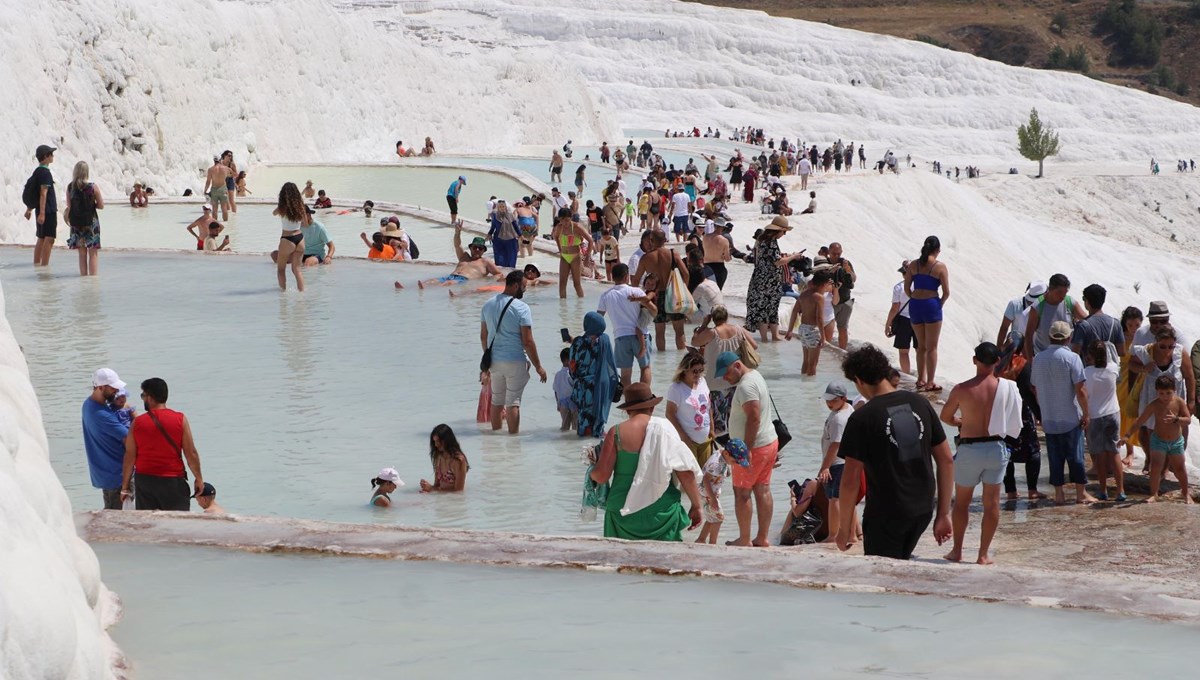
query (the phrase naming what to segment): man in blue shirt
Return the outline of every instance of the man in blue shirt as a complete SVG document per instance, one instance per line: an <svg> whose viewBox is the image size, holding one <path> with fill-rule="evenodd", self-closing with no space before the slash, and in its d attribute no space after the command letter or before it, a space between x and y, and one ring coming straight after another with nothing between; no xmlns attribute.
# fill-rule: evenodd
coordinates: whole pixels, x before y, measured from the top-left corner
<svg viewBox="0 0 1200 680"><path fill-rule="evenodd" d="M118 418L117 413L107 405L126 384L118 376L116 372L108 368L100 368L93 374L93 393L84 401L82 409L82 423L83 439L93 488L102 489L104 509L122 509L121 497L122 469L128 428Z"/></svg>
<svg viewBox="0 0 1200 680"><path fill-rule="evenodd" d="M521 300L526 287L523 271L515 270L506 275L504 291L485 303L481 311L481 345L485 351L491 346L490 386L492 397L490 416L493 431L501 429L502 411L506 408L509 434L518 434L520 421L520 403L523 391L529 379L529 362L533 365L542 383L547 382L547 375L540 362L532 332L532 318L529 306Z"/></svg>
<svg viewBox="0 0 1200 680"><path fill-rule="evenodd" d="M1067 320L1056 320L1050 326L1048 334L1050 345L1034 357L1031 372L1031 382L1041 413L1041 421L1046 437L1050 469L1050 482L1055 488L1056 503L1065 502L1063 464L1067 464L1070 480L1076 487L1076 503L1093 502L1097 500L1087 493L1084 463L1083 432L1088 422L1088 405L1083 364L1078 355L1072 351L1068 343L1072 334L1072 326Z"/></svg>
<svg viewBox="0 0 1200 680"><path fill-rule="evenodd" d="M456 224L458 217L458 201L461 190L466 184L466 180L465 176L460 175L448 188L446 199L449 207L451 218L451 224Z"/></svg>

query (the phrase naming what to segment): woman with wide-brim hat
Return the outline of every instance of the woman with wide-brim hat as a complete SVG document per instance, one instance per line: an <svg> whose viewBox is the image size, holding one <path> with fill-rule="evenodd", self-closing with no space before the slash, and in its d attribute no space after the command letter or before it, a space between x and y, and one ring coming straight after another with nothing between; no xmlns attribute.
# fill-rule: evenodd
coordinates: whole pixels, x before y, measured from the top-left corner
<svg viewBox="0 0 1200 680"><path fill-rule="evenodd" d="M745 327L752 332L757 330L763 342L778 341L779 309L782 292L783 273L792 259L802 254L783 255L778 244L778 239L792 229L786 217L776 216L762 231L756 242L754 250L755 263L747 294L747 313ZM768 329L771 335L768 341Z"/></svg>
<svg viewBox="0 0 1200 680"><path fill-rule="evenodd" d="M598 484L610 483L606 504L604 537L641 540L681 541L683 530L696 528L702 521L698 481L702 472L691 451L680 439L674 427L664 418L652 416L662 398L654 395L648 384L637 382L624 389L624 402L616 407L627 412L628 421L610 429L605 437L599 457L591 473L591 480ZM681 503L682 493L687 493L691 509L685 512Z"/></svg>

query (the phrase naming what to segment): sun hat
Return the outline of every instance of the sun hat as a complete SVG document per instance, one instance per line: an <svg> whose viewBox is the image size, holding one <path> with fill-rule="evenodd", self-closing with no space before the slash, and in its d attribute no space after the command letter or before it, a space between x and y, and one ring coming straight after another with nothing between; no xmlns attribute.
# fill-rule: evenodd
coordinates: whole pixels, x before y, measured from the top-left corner
<svg viewBox="0 0 1200 680"><path fill-rule="evenodd" d="M1150 301L1149 308L1147 315L1148 320L1157 317L1170 317L1169 307L1165 301Z"/></svg>
<svg viewBox="0 0 1200 680"><path fill-rule="evenodd" d="M1066 321L1060 320L1052 323L1049 332L1049 337L1054 340L1064 340L1070 337L1072 333L1072 329L1071 324Z"/></svg>
<svg viewBox="0 0 1200 680"><path fill-rule="evenodd" d="M717 356L715 364L715 376L723 378L730 367L735 363L740 361L740 357L735 352L729 351L724 351Z"/></svg>
<svg viewBox="0 0 1200 680"><path fill-rule="evenodd" d="M793 228L789 224L787 218L781 215L777 215L764 229L764 231L789 231Z"/></svg>
<svg viewBox="0 0 1200 680"><path fill-rule="evenodd" d="M623 393L625 398L625 402L615 407L621 410L628 410L632 409L643 410L651 409L662 401L662 397L655 396L651 390L650 386L645 383L638 382L633 383L626 387Z"/></svg>
<svg viewBox="0 0 1200 680"><path fill-rule="evenodd" d="M1025 297L1031 304L1036 302L1038 298L1045 294L1048 288L1046 283L1041 281L1031 281L1028 286Z"/></svg>
<svg viewBox="0 0 1200 680"><path fill-rule="evenodd" d="M398 487L404 486L405 484L395 469L390 467L386 467L381 470L377 477L378 480L386 482L390 482L394 484Z"/></svg>
<svg viewBox="0 0 1200 680"><path fill-rule="evenodd" d="M724 444L723 448L734 460L741 467L750 467L750 453L748 447L742 439L731 438Z"/></svg>
<svg viewBox="0 0 1200 680"><path fill-rule="evenodd" d="M389 225L380 232L384 239L388 238L403 239L406 235L403 229L389 224Z"/></svg>
<svg viewBox="0 0 1200 680"><path fill-rule="evenodd" d="M100 368L94 372L92 382L94 387L101 387L105 386L112 387L118 390L124 390L126 387L126 383L120 379L117 373L111 369L107 368Z"/></svg>
<svg viewBox="0 0 1200 680"><path fill-rule="evenodd" d="M837 382L832 382L827 385L823 394L824 401L830 401L837 398L848 398L848 393L844 385Z"/></svg>
<svg viewBox="0 0 1200 680"><path fill-rule="evenodd" d="M482 248L486 253L488 247L484 238L482 237L475 237L468 246L471 247L477 247Z"/></svg>

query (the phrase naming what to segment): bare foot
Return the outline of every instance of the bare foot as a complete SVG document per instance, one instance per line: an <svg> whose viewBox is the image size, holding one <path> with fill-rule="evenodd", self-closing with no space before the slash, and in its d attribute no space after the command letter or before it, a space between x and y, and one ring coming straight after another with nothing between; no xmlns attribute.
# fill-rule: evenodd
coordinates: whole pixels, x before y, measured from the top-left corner
<svg viewBox="0 0 1200 680"><path fill-rule="evenodd" d="M1184 504L1190 505L1194 504L1194 500L1189 493L1183 493L1183 500Z"/></svg>
<svg viewBox="0 0 1200 680"><path fill-rule="evenodd" d="M735 540L727 541L726 544L727 546L742 547L751 547L751 543L748 541L744 542L740 540Z"/></svg>
<svg viewBox="0 0 1200 680"><path fill-rule="evenodd" d="M1019 499L1019 495L1017 492L1006 493L1006 500L1014 501Z"/></svg>
<svg viewBox="0 0 1200 680"><path fill-rule="evenodd" d="M830 534L825 540L821 541L821 543L836 543L836 534Z"/></svg>
<svg viewBox="0 0 1200 680"><path fill-rule="evenodd" d="M1035 490L1029 492L1028 497L1029 501L1035 501L1047 499L1047 496L1039 491Z"/></svg>
<svg viewBox="0 0 1200 680"><path fill-rule="evenodd" d="M944 556L945 560L956 563L961 562L961 549L955 549L957 550L952 550Z"/></svg>
<svg viewBox="0 0 1200 680"><path fill-rule="evenodd" d="M1158 501L1158 497L1156 496L1151 496L1146 499L1147 504L1148 503L1154 503Z"/></svg>
<svg viewBox="0 0 1200 680"><path fill-rule="evenodd" d="M1090 494L1085 493L1082 498L1076 498L1076 504L1087 504L1099 502L1098 499L1094 497Z"/></svg>
<svg viewBox="0 0 1200 680"><path fill-rule="evenodd" d="M399 290L404 289L404 288L403 284L399 281L395 281L394 284L395 289Z"/></svg>
<svg viewBox="0 0 1200 680"><path fill-rule="evenodd" d="M990 557L986 555L981 555L977 560L977 565L993 565L994 563Z"/></svg>
<svg viewBox="0 0 1200 680"><path fill-rule="evenodd" d="M755 539L752 543L752 547L769 547L770 545L769 541Z"/></svg>
<svg viewBox="0 0 1200 680"><path fill-rule="evenodd" d="M454 297L456 296L455 292L452 290L448 290L449 297L453 298Z"/></svg>
<svg viewBox="0 0 1200 680"><path fill-rule="evenodd" d="M422 289L422 291L425 287L424 282L419 280L417 284L419 289Z"/></svg>

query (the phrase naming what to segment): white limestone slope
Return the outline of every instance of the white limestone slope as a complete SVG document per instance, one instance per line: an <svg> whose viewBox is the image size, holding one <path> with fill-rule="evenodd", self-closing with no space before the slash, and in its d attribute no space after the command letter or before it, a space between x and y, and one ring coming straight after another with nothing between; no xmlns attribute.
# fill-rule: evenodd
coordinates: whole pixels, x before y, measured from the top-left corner
<svg viewBox="0 0 1200 680"><path fill-rule="evenodd" d="M32 151L41 142L62 147L53 170L64 185L76 160L86 160L110 198L126 191L136 179L174 195L195 184L214 154L229 148L241 162L262 158L307 161L391 159L396 139L418 144L431 135L442 151L499 150L585 132L616 127L606 113L596 105L579 72L531 53L499 49L480 54L462 54L441 44L426 44L419 33L337 11L321 0L256 2L205 0L77 0L69 1L9 0L0 9L0 80L6 94L5 131L0 136L0 241L32 240L33 224L20 219L20 192L35 164Z"/></svg>
<svg viewBox="0 0 1200 680"><path fill-rule="evenodd" d="M40 411L22 353L4 316L0 297L0 678L7 680L108 680L117 678L123 664L119 652L105 631L120 613L116 599L101 583L98 562L90 547L77 536L68 497L50 465L47 442Z"/></svg>

